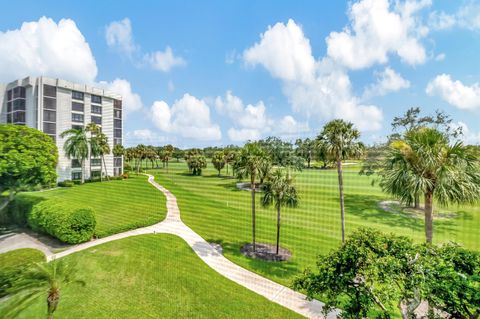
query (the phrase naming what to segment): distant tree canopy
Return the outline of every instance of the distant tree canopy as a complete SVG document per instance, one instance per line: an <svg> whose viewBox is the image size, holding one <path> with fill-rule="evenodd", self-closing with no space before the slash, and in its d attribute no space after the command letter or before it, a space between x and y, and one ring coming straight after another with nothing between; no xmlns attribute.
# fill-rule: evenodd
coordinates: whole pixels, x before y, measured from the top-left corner
<svg viewBox="0 0 480 319"><path fill-rule="evenodd" d="M55 184L57 179L56 168L58 157L58 151L56 146L52 139L47 135L35 129L24 126L10 125L0 125L0 194L5 190L9 191L12 200L16 192L22 188L27 188L39 185L44 186L51 186Z"/></svg>

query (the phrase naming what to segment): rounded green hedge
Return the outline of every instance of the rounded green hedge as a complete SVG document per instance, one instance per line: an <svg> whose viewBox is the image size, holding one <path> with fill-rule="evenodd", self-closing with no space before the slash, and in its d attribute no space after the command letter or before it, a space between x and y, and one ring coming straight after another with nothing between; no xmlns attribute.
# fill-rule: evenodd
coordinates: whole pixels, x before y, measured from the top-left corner
<svg viewBox="0 0 480 319"><path fill-rule="evenodd" d="M43 232L51 235L66 243L75 244L90 240L93 236L96 224L94 209L87 207L76 207L69 203L64 202L57 199L48 199L40 202L34 205L31 211L28 215L28 225L35 231Z"/></svg>

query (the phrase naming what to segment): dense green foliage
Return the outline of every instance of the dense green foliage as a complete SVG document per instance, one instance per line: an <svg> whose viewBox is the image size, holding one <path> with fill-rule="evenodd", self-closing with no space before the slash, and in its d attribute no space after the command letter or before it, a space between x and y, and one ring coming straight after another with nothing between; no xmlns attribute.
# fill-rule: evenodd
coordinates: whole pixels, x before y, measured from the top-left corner
<svg viewBox="0 0 480 319"><path fill-rule="evenodd" d="M52 199L42 201L34 205L28 216L28 225L35 231L46 233L66 243L75 244L87 241L93 237L96 224L94 209L87 207L78 207L68 202L56 199Z"/></svg>
<svg viewBox="0 0 480 319"><path fill-rule="evenodd" d="M377 318L389 318L396 307L404 319L417 318L416 309L424 302L428 302L431 308L447 312L458 318L470 317L474 313L480 314L480 255L452 244L440 246L422 245L414 245L410 239L369 229L360 229L351 235L347 241L338 249L326 255L319 256L316 271L306 270L303 275L295 280L294 286L305 291L309 297L321 296L326 303L326 312L338 307L342 309L341 318L362 318L371 317L374 311ZM423 317L426 313L419 315Z"/></svg>
<svg viewBox="0 0 480 319"><path fill-rule="evenodd" d="M225 167L226 161L226 157L223 151L219 151L215 152L212 158L212 163L215 168L218 172L219 177L221 173L221 170Z"/></svg>
<svg viewBox="0 0 480 319"><path fill-rule="evenodd" d="M189 171L193 176L197 175L197 176L202 174L202 170L206 168L207 166L207 161L201 150L195 149L191 149L185 153L185 158Z"/></svg>
<svg viewBox="0 0 480 319"><path fill-rule="evenodd" d="M0 125L0 195L6 190L10 192L12 200L14 195L19 189L26 188L30 188L37 185L50 187L56 183L56 167L58 159L58 153L56 145L49 136L35 129L24 126L23 125Z"/></svg>
<svg viewBox="0 0 480 319"><path fill-rule="evenodd" d="M84 183L85 177L85 161L90 155L90 143L92 142L88 137L88 131L84 128L76 129L78 128L72 128L61 133L61 138L66 138L64 142L64 147L65 155L70 159L77 159L80 163L81 168L82 172L81 177L81 183ZM96 142L94 139L93 142L94 146L96 146ZM95 150L98 147L94 147Z"/></svg>
<svg viewBox="0 0 480 319"><path fill-rule="evenodd" d="M33 263L45 261L45 255L40 251L35 249L27 248L22 248L24 249L19 249L0 254L0 298L4 297L7 293L7 290L11 288L14 282L20 279L21 276Z"/></svg>
<svg viewBox="0 0 480 319"><path fill-rule="evenodd" d="M61 258L70 264L77 265L77 277L85 281L85 286L69 285L62 288L60 303L55 313L56 318L91 318L100 319L121 318L126 319L149 318L230 318L234 319L247 318L251 319L302 318L297 314L223 277L204 263L181 238L172 235L159 234L137 236L111 242ZM18 315L17 319L46 317L47 311L47 304L42 297L36 303ZM4 310L0 303L0 314Z"/></svg>
<svg viewBox="0 0 480 319"><path fill-rule="evenodd" d="M155 188L147 182L146 176L130 176L130 178L122 180L113 180L107 183L89 183L69 188L63 188L52 190L45 192L38 192L24 193L17 196L19 207L10 214L19 214L24 218L31 210L31 204L41 200L49 200L66 202L77 207L91 207L94 211L97 224L95 230L95 237L103 237L120 232L157 223L165 217L166 212L165 197L160 195Z"/></svg>

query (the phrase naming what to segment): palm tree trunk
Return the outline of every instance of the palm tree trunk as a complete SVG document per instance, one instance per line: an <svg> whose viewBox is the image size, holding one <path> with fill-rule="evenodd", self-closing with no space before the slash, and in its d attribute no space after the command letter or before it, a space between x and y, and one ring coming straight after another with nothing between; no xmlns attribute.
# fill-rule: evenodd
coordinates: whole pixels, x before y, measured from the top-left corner
<svg viewBox="0 0 480 319"><path fill-rule="evenodd" d="M415 195L414 202L414 208L416 209L420 209L420 197L417 193L417 195Z"/></svg>
<svg viewBox="0 0 480 319"><path fill-rule="evenodd" d="M48 294L47 301L47 307L48 319L53 319L54 317L54 313L58 306L59 301L60 297L58 292L51 292Z"/></svg>
<svg viewBox="0 0 480 319"><path fill-rule="evenodd" d="M342 164L341 160L337 160L338 181L339 185L340 204L341 212L341 223L342 239L342 243L345 242L345 220L344 203L343 182Z"/></svg>
<svg viewBox="0 0 480 319"><path fill-rule="evenodd" d="M81 165L81 184L84 184L85 180L85 164L83 159L82 158Z"/></svg>
<svg viewBox="0 0 480 319"><path fill-rule="evenodd" d="M281 210L280 205L277 209L277 228L276 245L276 255L280 254L279 253L279 249L280 233L280 224Z"/></svg>
<svg viewBox="0 0 480 319"><path fill-rule="evenodd" d="M253 252L257 251L256 250L256 224L255 205L255 180L253 177L251 180L251 186L252 206L252 228L253 248Z"/></svg>
<svg viewBox="0 0 480 319"><path fill-rule="evenodd" d="M104 165L106 176L107 181L109 180L108 173L105 160L104 156L102 154L102 160Z"/></svg>
<svg viewBox="0 0 480 319"><path fill-rule="evenodd" d="M429 192L425 193L425 229L426 241L431 244L433 239L433 192L429 191Z"/></svg>

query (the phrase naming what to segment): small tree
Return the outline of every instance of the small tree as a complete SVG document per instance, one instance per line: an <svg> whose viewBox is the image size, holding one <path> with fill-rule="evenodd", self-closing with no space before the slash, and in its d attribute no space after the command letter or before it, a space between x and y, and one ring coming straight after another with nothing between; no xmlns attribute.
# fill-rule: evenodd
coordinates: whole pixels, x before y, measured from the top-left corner
<svg viewBox="0 0 480 319"><path fill-rule="evenodd" d="M405 135L405 139L392 141L383 165L384 169L381 173L382 179L380 185L384 191L398 197L407 204L413 203L417 194L423 194L425 201L425 233L427 242L432 244L433 236L433 204L435 199L443 205L454 203L476 203L480 198L480 161L471 151L460 142L451 145L448 135L432 128L422 127L408 131Z"/></svg>
<svg viewBox="0 0 480 319"><path fill-rule="evenodd" d="M338 119L330 122L324 126L323 130L317 138L319 142L324 144L325 150L328 157L335 160L337 167L340 202L341 220L342 242L345 242L345 220L344 197L343 182L342 161L349 158L358 157L363 153L364 147L362 143L358 141L360 137L360 132L356 129L354 127L352 123Z"/></svg>
<svg viewBox="0 0 480 319"><path fill-rule="evenodd" d="M216 151L213 156L212 159L212 163L215 168L218 172L218 176L220 176L221 172L221 171L225 166L226 161L225 160L225 156L223 151Z"/></svg>
<svg viewBox="0 0 480 319"><path fill-rule="evenodd" d="M0 207L0 211L7 206L9 202L13 200L16 193L23 187L32 187L37 185L50 186L55 184L57 178L56 169L58 158L58 153L56 145L49 136L35 129L23 126L11 125L0 125L0 194L7 190L9 194L8 199Z"/></svg>
<svg viewBox="0 0 480 319"><path fill-rule="evenodd" d="M262 206L267 207L273 204L277 211L277 224L276 247L276 254L279 255L281 215L281 208L286 206L289 207L296 207L298 203L298 196L297 191L293 183L293 178L287 173L285 173L281 170L276 170L268 179L268 180L264 186L264 194L262 200Z"/></svg>
<svg viewBox="0 0 480 319"><path fill-rule="evenodd" d="M59 261L55 260L49 263L38 263L23 275L21 279L16 282L7 292L9 297L7 306L3 315L7 317L14 317L39 298L46 297L47 307L47 318L52 319L60 301L61 291L62 287L73 283L78 284L85 285L85 283L77 278L76 270L73 266L68 264L61 260Z"/></svg>
<svg viewBox="0 0 480 319"><path fill-rule="evenodd" d="M198 176L202 174L202 170L207 167L207 162L206 158L202 155L197 154L190 156L187 160L187 162L189 169L193 176L194 175L198 175Z"/></svg>

